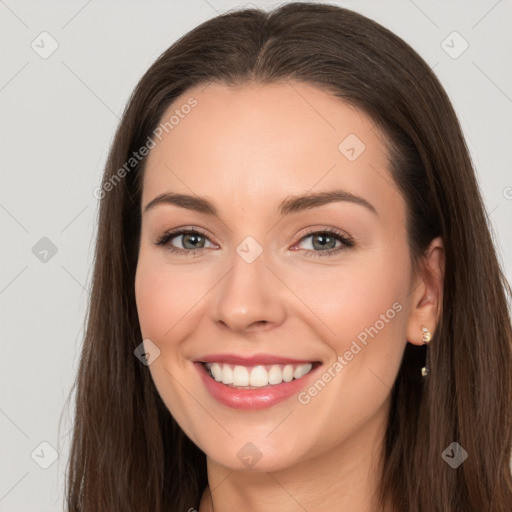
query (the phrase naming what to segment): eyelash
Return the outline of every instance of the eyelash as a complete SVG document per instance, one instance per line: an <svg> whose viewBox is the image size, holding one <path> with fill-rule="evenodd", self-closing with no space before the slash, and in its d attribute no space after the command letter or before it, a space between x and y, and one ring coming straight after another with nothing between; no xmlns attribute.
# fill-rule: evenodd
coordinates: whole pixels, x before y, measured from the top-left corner
<svg viewBox="0 0 512 512"><path fill-rule="evenodd" d="M317 258L335 255L356 245L353 238L345 235L341 231L330 228L321 230L313 230L309 231L301 238L297 244L301 242L312 235L329 234L343 243L339 248L322 251L317 251L305 249L298 250L307 252L309 257ZM170 231L163 234L154 244L159 247L166 247L170 252L178 254L183 254L191 257L196 255L200 252L205 248L195 249L183 249L177 248L169 244L172 239L181 235L192 234L198 235L209 240L205 233L195 229L181 229L183 230Z"/></svg>

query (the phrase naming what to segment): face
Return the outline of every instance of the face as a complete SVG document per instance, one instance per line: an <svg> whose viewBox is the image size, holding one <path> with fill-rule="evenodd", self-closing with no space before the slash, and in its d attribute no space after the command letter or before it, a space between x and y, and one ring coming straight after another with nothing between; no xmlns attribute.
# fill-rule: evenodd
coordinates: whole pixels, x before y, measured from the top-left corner
<svg viewBox="0 0 512 512"><path fill-rule="evenodd" d="M355 439L367 435L386 420L391 388L397 374L407 338L412 282L410 258L405 229L405 203L392 180L382 136L367 115L312 85L293 82L268 85L229 86L217 84L190 89L177 99L162 118L163 123L178 111L171 128L161 131L148 157L143 183L141 240L135 284L138 313L146 350L160 351L149 367L159 395L183 430L211 461L228 468L273 471L289 467L339 449L349 449Z"/></svg>

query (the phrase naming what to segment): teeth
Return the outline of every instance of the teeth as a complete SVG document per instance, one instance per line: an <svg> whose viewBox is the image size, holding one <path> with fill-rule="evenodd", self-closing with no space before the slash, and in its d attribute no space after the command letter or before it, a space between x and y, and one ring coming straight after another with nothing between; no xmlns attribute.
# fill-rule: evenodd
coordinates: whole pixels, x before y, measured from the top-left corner
<svg viewBox="0 0 512 512"><path fill-rule="evenodd" d="M249 373L246 367L240 366L235 366L233 370L233 385L240 386L248 386L249 384Z"/></svg>
<svg viewBox="0 0 512 512"><path fill-rule="evenodd" d="M262 387L268 385L269 377L267 370L261 366L256 366L251 370L249 378L249 382L251 386L258 387Z"/></svg>
<svg viewBox="0 0 512 512"><path fill-rule="evenodd" d="M264 387L268 385L276 385L285 382L290 382L294 379L299 379L311 371L312 367L311 363L296 365L270 365L266 366L260 365L252 367L248 367L236 365L231 365L220 363L205 363L205 366L213 378L218 382L235 387L249 387L253 388Z"/></svg>
<svg viewBox="0 0 512 512"><path fill-rule="evenodd" d="M276 365L272 365L268 373L268 383L272 385L278 384L282 382L283 378L283 373L280 368L280 367Z"/></svg>
<svg viewBox="0 0 512 512"><path fill-rule="evenodd" d="M310 371L311 367L310 365L309 369L306 365L301 365L294 369L293 376L295 379L299 379L300 378Z"/></svg>
<svg viewBox="0 0 512 512"><path fill-rule="evenodd" d="M221 380L222 382L222 370L219 364L217 363L213 363L210 368L212 375L216 381L220 382Z"/></svg>
<svg viewBox="0 0 512 512"><path fill-rule="evenodd" d="M233 382L233 372L232 368L228 365L224 365L222 372L222 383L225 384L232 384Z"/></svg>
<svg viewBox="0 0 512 512"><path fill-rule="evenodd" d="M294 376L294 369L292 365L286 365L283 370L283 375L282 379L286 382L289 382L293 380Z"/></svg>

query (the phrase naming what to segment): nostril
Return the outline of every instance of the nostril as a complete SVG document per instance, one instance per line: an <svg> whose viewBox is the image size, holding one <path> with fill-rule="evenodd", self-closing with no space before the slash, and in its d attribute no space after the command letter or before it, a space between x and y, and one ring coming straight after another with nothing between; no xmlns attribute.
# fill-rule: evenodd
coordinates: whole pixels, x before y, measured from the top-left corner
<svg viewBox="0 0 512 512"><path fill-rule="evenodd" d="M263 320L261 321L257 321L252 323L251 326L251 327L253 326L262 325L260 324L265 325L269 322Z"/></svg>

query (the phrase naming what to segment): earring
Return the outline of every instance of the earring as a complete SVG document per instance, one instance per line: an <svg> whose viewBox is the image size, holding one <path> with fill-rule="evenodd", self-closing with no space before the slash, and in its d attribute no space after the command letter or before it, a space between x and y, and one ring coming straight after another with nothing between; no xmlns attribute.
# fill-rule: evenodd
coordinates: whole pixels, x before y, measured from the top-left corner
<svg viewBox="0 0 512 512"><path fill-rule="evenodd" d="M422 324L421 328L423 332L423 343L427 345L428 345L431 339L431 334L429 330L424 326ZM421 373L424 378L427 375L429 371L427 366L426 366L421 369Z"/></svg>

